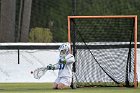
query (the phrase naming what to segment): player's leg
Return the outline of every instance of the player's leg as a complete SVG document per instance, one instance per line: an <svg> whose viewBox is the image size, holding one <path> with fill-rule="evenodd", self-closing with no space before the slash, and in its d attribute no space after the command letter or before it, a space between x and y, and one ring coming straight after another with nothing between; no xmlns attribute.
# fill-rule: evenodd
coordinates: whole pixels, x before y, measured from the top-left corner
<svg viewBox="0 0 140 93"><path fill-rule="evenodd" d="M62 89L70 87L71 83L71 80L73 80L69 77L61 77L59 82L57 86L58 89Z"/></svg>
<svg viewBox="0 0 140 93"><path fill-rule="evenodd" d="M62 81L60 77L58 77L53 84L53 89L61 89L65 87L66 86L62 83L60 83L60 79Z"/></svg>
<svg viewBox="0 0 140 93"><path fill-rule="evenodd" d="M57 83L53 83L53 89L57 89L58 85Z"/></svg>
<svg viewBox="0 0 140 93"><path fill-rule="evenodd" d="M66 84L60 83L57 85L57 89L63 89L67 87L69 86L64 85Z"/></svg>
<svg viewBox="0 0 140 93"><path fill-rule="evenodd" d="M60 81L60 79L62 78L58 77L57 78L53 84L53 89L58 89L58 85Z"/></svg>

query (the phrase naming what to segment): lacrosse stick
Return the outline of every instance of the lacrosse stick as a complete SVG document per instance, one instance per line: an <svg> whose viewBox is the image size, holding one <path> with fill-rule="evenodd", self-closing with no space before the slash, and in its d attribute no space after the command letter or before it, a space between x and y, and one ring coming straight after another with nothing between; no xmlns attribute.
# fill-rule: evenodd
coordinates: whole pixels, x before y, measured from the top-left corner
<svg viewBox="0 0 140 93"><path fill-rule="evenodd" d="M33 71L31 71L31 75L32 73L35 79L39 79L46 73L47 69L47 67L40 67L42 68L38 68Z"/></svg>

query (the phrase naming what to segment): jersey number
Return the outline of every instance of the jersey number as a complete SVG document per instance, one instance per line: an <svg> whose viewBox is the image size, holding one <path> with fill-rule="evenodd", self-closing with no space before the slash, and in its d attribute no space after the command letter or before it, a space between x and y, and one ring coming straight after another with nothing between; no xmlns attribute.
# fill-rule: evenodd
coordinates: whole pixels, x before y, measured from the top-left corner
<svg viewBox="0 0 140 93"><path fill-rule="evenodd" d="M65 66L65 64L59 64L60 66L59 70L63 70Z"/></svg>

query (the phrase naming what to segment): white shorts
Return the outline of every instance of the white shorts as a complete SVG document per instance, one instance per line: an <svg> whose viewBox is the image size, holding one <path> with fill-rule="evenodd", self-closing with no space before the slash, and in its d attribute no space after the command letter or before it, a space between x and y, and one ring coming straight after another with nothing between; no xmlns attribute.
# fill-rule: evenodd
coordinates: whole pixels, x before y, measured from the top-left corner
<svg viewBox="0 0 140 93"><path fill-rule="evenodd" d="M68 77L58 77L55 81L55 83L60 84L58 83L63 83L64 85L69 86L71 85L72 78Z"/></svg>

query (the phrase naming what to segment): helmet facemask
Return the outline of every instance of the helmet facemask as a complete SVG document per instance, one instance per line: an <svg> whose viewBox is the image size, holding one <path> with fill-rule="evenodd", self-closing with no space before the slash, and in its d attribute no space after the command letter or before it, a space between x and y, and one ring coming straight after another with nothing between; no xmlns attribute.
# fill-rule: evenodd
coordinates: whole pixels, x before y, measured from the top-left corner
<svg viewBox="0 0 140 93"><path fill-rule="evenodd" d="M60 51L60 56L64 56L63 57L67 55L67 53L66 49Z"/></svg>
<svg viewBox="0 0 140 93"><path fill-rule="evenodd" d="M68 55L69 51L69 46L65 44L62 44L59 48L60 53L60 57L66 57L64 56Z"/></svg>

